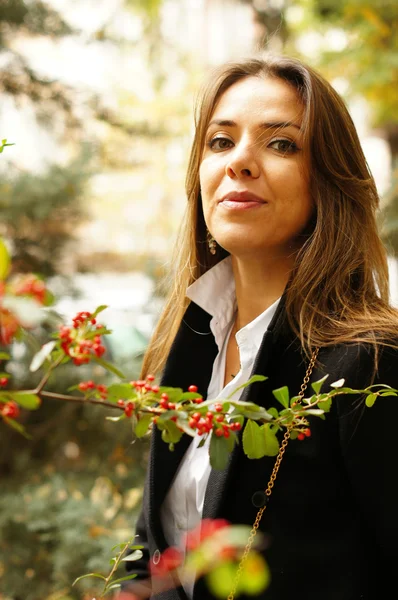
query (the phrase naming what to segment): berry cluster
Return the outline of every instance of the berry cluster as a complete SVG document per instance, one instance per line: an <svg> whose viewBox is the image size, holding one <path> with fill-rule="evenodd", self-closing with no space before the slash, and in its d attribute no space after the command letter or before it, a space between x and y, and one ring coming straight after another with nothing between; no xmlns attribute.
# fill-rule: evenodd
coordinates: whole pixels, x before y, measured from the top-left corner
<svg viewBox="0 0 398 600"><path fill-rule="evenodd" d="M0 414L4 417L6 417L12 419L17 419L20 414L20 408L15 402L11 401L6 403L0 408Z"/></svg>
<svg viewBox="0 0 398 600"><path fill-rule="evenodd" d="M215 519L205 518L193 529L186 533L185 538L185 543L188 551L194 550L207 539L214 535L217 532L229 526L230 524L227 520L219 518L220 519Z"/></svg>
<svg viewBox="0 0 398 600"><path fill-rule="evenodd" d="M65 354L71 358L76 366L89 363L93 356L101 357L104 353L106 349L101 340L101 335L95 332L104 329L103 325L97 324L96 320L90 312L82 311L77 314L73 321L73 327L61 326L59 333L59 337L61 341L61 347Z"/></svg>
<svg viewBox="0 0 398 600"><path fill-rule="evenodd" d="M79 382L78 389L83 392L95 393L95 395L99 395L100 398L104 400L107 398L108 392L107 386L100 384L96 384L91 380L84 382Z"/></svg>
<svg viewBox="0 0 398 600"><path fill-rule="evenodd" d="M230 423L226 421L224 414L221 414L223 409L222 404L216 403L214 408L217 414L211 411L209 411L204 415L199 412L193 413L189 421L189 425L192 429L196 430L199 436L210 433L212 430L217 437L223 437L228 438L231 431L239 431L242 425L238 422L234 422Z"/></svg>
<svg viewBox="0 0 398 600"><path fill-rule="evenodd" d="M177 548L172 546L168 548L159 556L159 561L155 564L152 560L150 564L151 575L154 577L162 577L166 576L169 572L173 571L181 565L183 561L183 556L182 552Z"/></svg>
<svg viewBox="0 0 398 600"><path fill-rule="evenodd" d="M143 393L150 392L150 391L156 394L159 392L159 386L153 383L154 379L156 378L152 375L147 375L146 380L144 380L130 381L130 385L138 391L140 391Z"/></svg>
<svg viewBox="0 0 398 600"><path fill-rule="evenodd" d="M33 274L28 274L24 275L21 275L14 279L11 284L11 290L14 295L19 296L30 296L34 298L41 304L45 304L46 296L47 292L46 288L45 283Z"/></svg>
<svg viewBox="0 0 398 600"><path fill-rule="evenodd" d="M124 412L126 416L127 417L131 417L133 413L135 408L135 404L133 402L129 401L127 402L122 399L118 399L117 403L119 407L124 408Z"/></svg>
<svg viewBox="0 0 398 600"><path fill-rule="evenodd" d="M301 441L305 439L306 438L311 436L311 430L308 428L302 431L298 434L297 439Z"/></svg>
<svg viewBox="0 0 398 600"><path fill-rule="evenodd" d="M9 345L12 341L21 326L14 314L7 309L0 307L0 345Z"/></svg>
<svg viewBox="0 0 398 600"><path fill-rule="evenodd" d="M207 518L202 520L196 527L185 534L185 543L187 551L191 551L200 550L201 545L207 541L220 531L229 527L230 523L223 519L211 519ZM159 577L163 577L183 564L183 554L179 548L172 546L166 549L160 556L158 561L155 563L151 560L150 567L152 576ZM218 554L221 559L221 555L226 558L231 558L235 557L237 549L231 546L225 547L221 540L214 549L219 550ZM226 548L228 551L228 556L224 556Z"/></svg>

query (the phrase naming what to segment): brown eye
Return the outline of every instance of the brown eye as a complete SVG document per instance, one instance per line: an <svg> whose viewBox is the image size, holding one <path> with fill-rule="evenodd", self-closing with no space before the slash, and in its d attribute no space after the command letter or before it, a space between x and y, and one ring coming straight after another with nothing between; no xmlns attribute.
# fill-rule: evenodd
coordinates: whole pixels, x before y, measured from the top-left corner
<svg viewBox="0 0 398 600"><path fill-rule="evenodd" d="M221 137L216 137L211 140L208 144L211 150L216 151L222 151L228 149L233 145L232 141L227 138Z"/></svg>
<svg viewBox="0 0 398 600"><path fill-rule="evenodd" d="M296 153L299 149L297 145L293 142L290 140L285 139L281 139L279 140L275 140L269 144L269 148L270 147L279 152L283 154L292 154Z"/></svg>

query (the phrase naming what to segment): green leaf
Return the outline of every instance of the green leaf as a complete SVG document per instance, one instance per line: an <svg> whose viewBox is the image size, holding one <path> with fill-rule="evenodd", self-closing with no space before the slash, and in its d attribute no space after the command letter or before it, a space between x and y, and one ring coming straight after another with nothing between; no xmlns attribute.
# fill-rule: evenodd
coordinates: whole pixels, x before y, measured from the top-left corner
<svg viewBox="0 0 398 600"><path fill-rule="evenodd" d="M134 430L136 437L140 438L144 437L148 430L149 426L152 422L153 416L152 414L143 414L138 420L137 424Z"/></svg>
<svg viewBox="0 0 398 600"><path fill-rule="evenodd" d="M269 378L261 375L253 375L248 381L234 389L234 390L227 398L228 400L231 399L234 394L238 391L247 387L253 383L258 382L264 381L268 379Z"/></svg>
<svg viewBox="0 0 398 600"><path fill-rule="evenodd" d="M194 392L185 392L180 396L180 400L181 402L185 400L193 400L198 398L202 398L202 395L198 393Z"/></svg>
<svg viewBox="0 0 398 600"><path fill-rule="evenodd" d="M342 388L345 382L345 379L343 378L336 381L329 385L335 389Z"/></svg>
<svg viewBox="0 0 398 600"><path fill-rule="evenodd" d="M111 581L112 586L122 583L122 582L130 580L136 578L137 574L130 574L130 575Z"/></svg>
<svg viewBox="0 0 398 600"><path fill-rule="evenodd" d="M180 388L165 387L161 386L158 393L162 394L164 393L168 395L169 399L170 402L175 403L176 403L180 401L182 396L183 396L183 390Z"/></svg>
<svg viewBox="0 0 398 600"><path fill-rule="evenodd" d="M305 411L305 415L309 415L320 416L324 414L324 411L321 409L308 409Z"/></svg>
<svg viewBox="0 0 398 600"><path fill-rule="evenodd" d="M257 459L263 457L265 454L266 445L265 442L265 437L261 427L254 421L249 419L246 424L244 429L242 441L243 441L243 449L245 453L249 459Z"/></svg>
<svg viewBox="0 0 398 600"><path fill-rule="evenodd" d="M279 417L279 413L275 406L267 409L268 414L273 418L277 418Z"/></svg>
<svg viewBox="0 0 398 600"><path fill-rule="evenodd" d="M56 345L56 341L50 341L42 346L39 352L36 353L33 358L30 365L30 372L36 372L49 357L51 353Z"/></svg>
<svg viewBox="0 0 398 600"><path fill-rule="evenodd" d="M10 355L9 354L4 352L0 352L0 360L8 360L10 359Z"/></svg>
<svg viewBox="0 0 398 600"><path fill-rule="evenodd" d="M126 416L124 412L122 414L116 417L108 416L107 415L106 420L112 421L113 422L117 422L121 420L126 418Z"/></svg>
<svg viewBox="0 0 398 600"><path fill-rule="evenodd" d="M9 272L11 262L9 253L7 248L3 240L0 237L0 280L5 280Z"/></svg>
<svg viewBox="0 0 398 600"><path fill-rule="evenodd" d="M217 437L213 432L210 441L209 449L210 461L211 467L215 470L223 470L227 466L230 454L230 451L228 441L225 437Z"/></svg>
<svg viewBox="0 0 398 600"><path fill-rule="evenodd" d="M279 443L277 437L271 428L271 424L268 423L261 426L260 428L264 437L265 443L264 447L266 456L276 456L279 451Z"/></svg>
<svg viewBox="0 0 398 600"><path fill-rule="evenodd" d="M108 308L108 306L106 305L99 305L101 306L97 307L92 315L92 318L96 318L100 312L101 312Z"/></svg>
<svg viewBox="0 0 398 600"><path fill-rule="evenodd" d="M78 582L83 579L89 577L94 577L99 578L103 580L107 580L105 579L107 578L102 575L97 573L89 573L91 574L86 574L79 577L75 579L76 580L72 583L72 587L73 586Z"/></svg>
<svg viewBox="0 0 398 600"><path fill-rule="evenodd" d="M365 402L366 406L368 407L372 407L374 404L377 398L377 394L369 394L366 399Z"/></svg>
<svg viewBox="0 0 398 600"><path fill-rule="evenodd" d="M124 375L120 370L110 363L109 363L101 358L96 356L92 357L95 362L100 365L105 369L111 372L121 379L125 379Z"/></svg>
<svg viewBox="0 0 398 600"><path fill-rule="evenodd" d="M234 580L236 573L236 566L230 562L226 562L219 565L212 569L206 576L206 582L212 594L217 598L223 599L227 598L233 586Z"/></svg>
<svg viewBox="0 0 398 600"><path fill-rule="evenodd" d="M311 386L317 395L320 391L322 386L325 381L329 376L328 374L327 374L319 380L315 382L311 383Z"/></svg>
<svg viewBox="0 0 398 600"><path fill-rule="evenodd" d="M6 424L15 430L22 435L27 439L32 439L32 436L28 434L23 426L18 422L13 419L3 416L3 419Z"/></svg>
<svg viewBox="0 0 398 600"><path fill-rule="evenodd" d="M321 401L317 404L318 408L323 410L325 412L329 412L331 408L332 404L332 398L328 398L328 399Z"/></svg>
<svg viewBox="0 0 398 600"><path fill-rule="evenodd" d="M141 559L143 555L143 554L142 550L138 549L135 550L130 554L125 557L122 558L122 561L127 561L127 562L131 561L135 561Z"/></svg>
<svg viewBox="0 0 398 600"><path fill-rule="evenodd" d="M111 384L108 388L108 400L113 401L117 401L118 399L122 399L127 400L137 396L135 391L129 383L119 383L117 384Z"/></svg>
<svg viewBox="0 0 398 600"><path fill-rule="evenodd" d="M41 400L38 395L21 392L12 392L12 396L16 403L26 409L33 410L38 409L41 405Z"/></svg>
<svg viewBox="0 0 398 600"><path fill-rule="evenodd" d="M380 396L384 397L389 396L397 396L397 393L394 391L384 391L386 392L382 392L381 391Z"/></svg>
<svg viewBox="0 0 398 600"><path fill-rule="evenodd" d="M260 595L269 585L271 578L270 570L262 555L257 552L250 552L243 566L237 592L241 595L241 593L254 596Z"/></svg>
<svg viewBox="0 0 398 600"><path fill-rule="evenodd" d="M181 438L183 434L179 429L174 421L166 421L162 424L164 425L164 429L162 432L162 438L164 442L169 443L177 443Z"/></svg>
<svg viewBox="0 0 398 600"><path fill-rule="evenodd" d="M277 389L272 392L275 398L281 403L284 408L288 408L289 406L289 390L287 386L283 386L283 387Z"/></svg>

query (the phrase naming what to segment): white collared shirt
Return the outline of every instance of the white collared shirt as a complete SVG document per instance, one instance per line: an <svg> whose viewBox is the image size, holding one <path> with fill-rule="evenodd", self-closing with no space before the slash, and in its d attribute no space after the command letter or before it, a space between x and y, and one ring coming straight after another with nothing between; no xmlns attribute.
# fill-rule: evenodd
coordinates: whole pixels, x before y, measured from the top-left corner
<svg viewBox="0 0 398 600"><path fill-rule="evenodd" d="M214 336L218 349L218 353L214 362L211 379L207 392L207 399L226 398L236 388L247 381L250 377L253 365L264 335L276 310L279 299L255 319L236 333L236 338L240 359L240 371L224 388L225 366L227 345L236 315L236 302L235 285L232 268L231 258L227 257L204 274L187 289L187 297L193 301L211 315L210 328ZM207 483L211 470L209 459L209 437L201 448L196 447L202 438L195 436L180 464L172 484L161 508L161 520L166 539L169 545L178 546L184 553L186 549L182 545L184 533L196 527L201 520ZM184 580L183 586L189 598L193 595L194 580ZM235 399L239 399L242 391L238 391Z"/></svg>

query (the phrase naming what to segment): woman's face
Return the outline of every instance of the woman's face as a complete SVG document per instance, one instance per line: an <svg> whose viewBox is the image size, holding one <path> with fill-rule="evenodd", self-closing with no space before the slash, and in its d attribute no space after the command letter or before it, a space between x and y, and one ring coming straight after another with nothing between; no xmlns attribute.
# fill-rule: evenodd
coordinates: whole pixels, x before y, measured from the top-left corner
<svg viewBox="0 0 398 600"><path fill-rule="evenodd" d="M273 257L291 257L301 244L298 235L302 232L309 220L313 211L308 182L309 158L302 149L303 139L301 129L303 106L294 88L280 79L268 77L248 77L234 84L224 92L215 108L207 130L200 169L200 182L204 216L208 229L219 244L234 256L243 256L261 252Z"/></svg>

